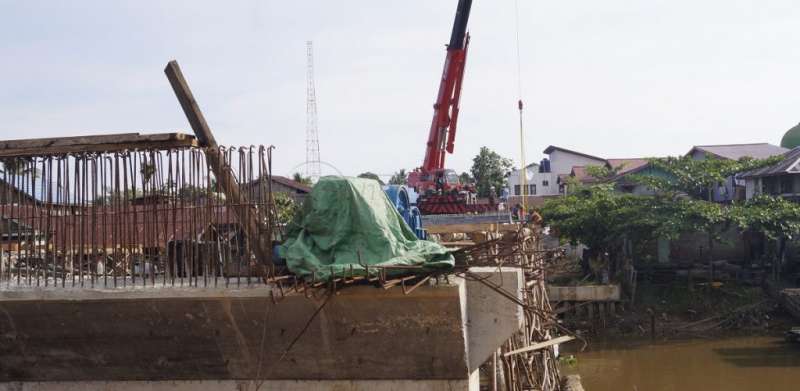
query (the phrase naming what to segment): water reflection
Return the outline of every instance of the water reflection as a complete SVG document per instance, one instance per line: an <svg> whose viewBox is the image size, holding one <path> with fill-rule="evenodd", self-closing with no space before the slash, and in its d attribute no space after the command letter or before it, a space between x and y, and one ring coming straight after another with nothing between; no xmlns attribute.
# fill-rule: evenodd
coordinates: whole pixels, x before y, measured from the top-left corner
<svg viewBox="0 0 800 391"><path fill-rule="evenodd" d="M635 390L691 391L724 390L742 391L757 390L800 390L800 345L784 343L780 337L749 337L714 340L698 340L653 344L638 342L611 342L590 344L590 351L579 353L569 351L569 347L563 348L564 354L575 354L578 359L574 367L564 369L568 372L576 372L581 375L585 387L588 391Z"/></svg>

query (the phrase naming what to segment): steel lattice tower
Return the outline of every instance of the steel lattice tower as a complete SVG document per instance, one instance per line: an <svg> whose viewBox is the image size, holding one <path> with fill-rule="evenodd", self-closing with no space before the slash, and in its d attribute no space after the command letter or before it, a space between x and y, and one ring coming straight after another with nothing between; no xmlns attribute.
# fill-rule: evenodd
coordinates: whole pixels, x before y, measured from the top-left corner
<svg viewBox="0 0 800 391"><path fill-rule="evenodd" d="M306 175L310 177L314 181L318 180L321 174L320 161L318 132L317 109L315 90L313 56L313 46L312 41L307 41L307 102L306 151Z"/></svg>

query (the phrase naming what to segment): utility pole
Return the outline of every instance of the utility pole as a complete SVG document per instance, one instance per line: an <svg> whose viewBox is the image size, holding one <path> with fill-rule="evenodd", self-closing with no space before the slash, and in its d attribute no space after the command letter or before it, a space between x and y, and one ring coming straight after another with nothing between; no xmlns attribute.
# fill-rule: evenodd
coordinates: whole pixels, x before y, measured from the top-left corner
<svg viewBox="0 0 800 391"><path fill-rule="evenodd" d="M313 49L312 41L307 41L307 113L306 136L306 175L310 177L315 183L321 175L320 162L317 111L317 105L315 91Z"/></svg>

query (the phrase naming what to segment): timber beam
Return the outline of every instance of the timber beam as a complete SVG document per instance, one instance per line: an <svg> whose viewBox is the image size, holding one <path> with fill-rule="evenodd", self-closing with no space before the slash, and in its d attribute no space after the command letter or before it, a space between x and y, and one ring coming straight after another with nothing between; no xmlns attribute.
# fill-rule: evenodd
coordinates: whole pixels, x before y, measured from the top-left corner
<svg viewBox="0 0 800 391"><path fill-rule="evenodd" d="M60 155L85 152L96 153L128 151L150 149L167 149L197 147L199 145L197 139L192 135L177 133L164 133L150 134L130 133L49 138L6 140L0 141L0 158L10 157Z"/></svg>
<svg viewBox="0 0 800 391"><path fill-rule="evenodd" d="M507 232L516 231L520 228L518 224L481 223L474 223L470 224L445 224L424 226L425 230L430 234L461 233L484 232Z"/></svg>

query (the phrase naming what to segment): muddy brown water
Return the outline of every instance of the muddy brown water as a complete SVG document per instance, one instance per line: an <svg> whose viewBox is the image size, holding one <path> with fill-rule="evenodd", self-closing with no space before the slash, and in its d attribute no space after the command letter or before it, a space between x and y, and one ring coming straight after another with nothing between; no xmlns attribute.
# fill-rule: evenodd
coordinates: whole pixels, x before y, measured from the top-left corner
<svg viewBox="0 0 800 391"><path fill-rule="evenodd" d="M585 352L574 352L576 343L562 348L562 356L574 355L578 360L572 365L561 364L565 372L580 374L585 390L590 391L707 391L713 390L746 391L800 390L800 344L785 343L781 337L739 337L714 340L694 340L675 342L650 343L646 342L633 343L627 342L593 342Z"/></svg>

